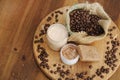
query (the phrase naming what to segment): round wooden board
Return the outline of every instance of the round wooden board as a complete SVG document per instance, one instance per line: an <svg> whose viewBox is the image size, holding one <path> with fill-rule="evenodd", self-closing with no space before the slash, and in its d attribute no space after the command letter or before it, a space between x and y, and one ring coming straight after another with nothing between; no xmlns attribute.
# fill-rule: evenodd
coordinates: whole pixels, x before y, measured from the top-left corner
<svg viewBox="0 0 120 80"><path fill-rule="evenodd" d="M109 32L107 36L103 39L95 42L89 45L92 45L96 47L100 55L101 59L99 62L82 62L79 60L75 65L69 66L63 63L60 58L59 52L54 51L48 47L46 36L46 31L49 25L56 23L60 23L66 25L66 19L65 21L66 13L69 9L69 5L68 7L64 7L56 10L50 13L47 17L42 20L35 33L34 37L33 46L35 59L36 59L38 64L39 64L40 69L50 78L56 80L91 80L93 79L89 79L89 78L94 77L93 80L102 80L106 80L115 73L115 72L119 66L120 62L120 45L119 47L120 34L118 29L116 25L112 22L111 21L111 25L109 28ZM105 62L106 60L105 56L110 58L111 56L111 55L115 57L116 58L113 63L113 68L112 66L108 66ZM114 42L118 43L115 45L118 45L113 48L117 50L115 50L114 53L108 51L112 51ZM104 67L104 72L101 68L103 65ZM107 61L110 63L111 61L112 60ZM105 72L106 69L107 72ZM98 72L101 71L100 73ZM75 75L77 74L78 76ZM81 76L82 74L82 78ZM108 48L110 49L107 49ZM107 53L109 54L106 54Z"/></svg>

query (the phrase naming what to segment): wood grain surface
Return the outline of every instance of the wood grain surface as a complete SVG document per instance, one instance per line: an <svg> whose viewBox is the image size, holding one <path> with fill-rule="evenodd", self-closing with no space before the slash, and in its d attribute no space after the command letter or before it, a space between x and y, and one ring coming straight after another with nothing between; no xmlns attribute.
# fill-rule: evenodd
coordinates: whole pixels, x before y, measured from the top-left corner
<svg viewBox="0 0 120 80"><path fill-rule="evenodd" d="M0 80L49 80L41 71L38 67L34 59L33 54L32 41L33 43L33 37L36 29L41 20L49 13L58 8L65 6L72 5L76 3L85 2L86 0L0 0ZM88 0L90 2L98 2L103 6L105 10L110 16L115 23L120 29L120 0ZM120 80L120 75L119 77L120 71L120 67L117 71L109 80Z"/></svg>
<svg viewBox="0 0 120 80"><path fill-rule="evenodd" d="M115 53L114 53L116 57L118 60L114 63L112 63L116 65L116 67L114 67L114 71L110 66L106 65L105 60L106 60L105 56L111 56L109 55L106 55L106 53L108 50L108 45L109 47L109 54L110 54L110 51L114 49L113 48L111 41L115 41L115 37L120 43L120 32L116 25L111 20L111 23L108 29L108 34L112 34L113 39L109 36L111 35L107 35L104 39L96 41L88 45L90 45L95 46L98 52L101 59L97 62L82 62L80 59L76 64L69 66L71 65L67 65L62 62L60 56L60 51L55 51L50 48L48 44L49 44L47 40L46 34L47 28L51 25L55 23L60 23L64 25L66 25L66 18L67 12L70 7L68 6L66 6L53 11L42 20L38 26L36 31L35 32L34 36L33 45L34 55L37 62L40 68L50 79L55 80L72 80L70 79L79 80L88 80L87 78L88 76L92 78L93 75L97 75L92 79L95 80L108 80L115 72L118 68L120 64L120 54L119 56L120 50L120 46L116 46L117 49ZM98 69L102 70L102 66L104 66L104 69L109 69L109 72L106 74L101 72L103 77L98 76L96 72L98 72ZM82 79L77 76L76 75L76 74L85 73L87 72ZM92 66L90 69L89 66ZM113 29L112 30L112 31L109 30ZM111 63L110 59L109 60ZM68 74L63 74L66 73ZM113 28L114 26L114 30ZM108 43L109 41L109 45Z"/></svg>

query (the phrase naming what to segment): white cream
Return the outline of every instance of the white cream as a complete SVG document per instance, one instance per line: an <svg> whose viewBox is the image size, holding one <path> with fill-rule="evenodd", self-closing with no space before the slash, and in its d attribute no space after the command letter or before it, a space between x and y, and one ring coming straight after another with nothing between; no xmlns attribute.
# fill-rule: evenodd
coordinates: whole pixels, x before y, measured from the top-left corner
<svg viewBox="0 0 120 80"><path fill-rule="evenodd" d="M67 30L64 25L60 24L56 23L58 24L54 24L49 27L47 31L47 34L48 44L50 47L51 48L56 51L60 50L61 47L67 43L68 34Z"/></svg>

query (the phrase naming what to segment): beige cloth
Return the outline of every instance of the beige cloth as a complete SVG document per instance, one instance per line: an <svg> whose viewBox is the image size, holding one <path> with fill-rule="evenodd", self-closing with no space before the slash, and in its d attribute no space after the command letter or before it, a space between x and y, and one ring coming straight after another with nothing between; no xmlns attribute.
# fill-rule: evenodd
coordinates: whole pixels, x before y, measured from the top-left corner
<svg viewBox="0 0 120 80"><path fill-rule="evenodd" d="M77 4L73 6L68 10L67 15L67 19L66 17L68 31L69 31L71 35L68 40L70 41L74 41L79 43L82 44L80 43L84 44L88 44L93 42L97 40L103 39L107 34L108 33L108 29L111 23L111 19L110 18L104 10L102 6L98 3L91 3L93 4L85 3L79 3L81 4ZM88 33L84 32L72 32L70 29L70 20L69 13L74 10L76 9L83 9L91 11L90 12L90 14L94 14L100 16L102 19L98 21L100 25L101 25L105 32L106 33L99 35L101 36L90 36L86 34Z"/></svg>

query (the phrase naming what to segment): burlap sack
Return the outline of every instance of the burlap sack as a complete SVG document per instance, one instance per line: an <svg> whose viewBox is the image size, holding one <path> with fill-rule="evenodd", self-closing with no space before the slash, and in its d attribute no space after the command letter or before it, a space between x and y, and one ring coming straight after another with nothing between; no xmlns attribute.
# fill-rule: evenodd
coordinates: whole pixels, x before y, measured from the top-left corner
<svg viewBox="0 0 120 80"><path fill-rule="evenodd" d="M88 44L93 42L97 40L103 39L107 34L108 33L108 29L111 23L111 19L110 18L104 10L102 6L98 3L91 3L93 4L85 3L79 3L81 4L77 4L73 6L68 10L67 15L67 19L66 17L68 31L69 31L71 35L68 40L71 41L73 41L84 44ZM94 14L97 15L103 19L100 19L98 22L102 27L104 30L106 32L98 36L91 36L86 34L88 33L84 32L80 31L82 32L72 32L70 29L70 16L69 15L71 11L75 10L76 9L83 9L91 11L90 12L90 14Z"/></svg>

